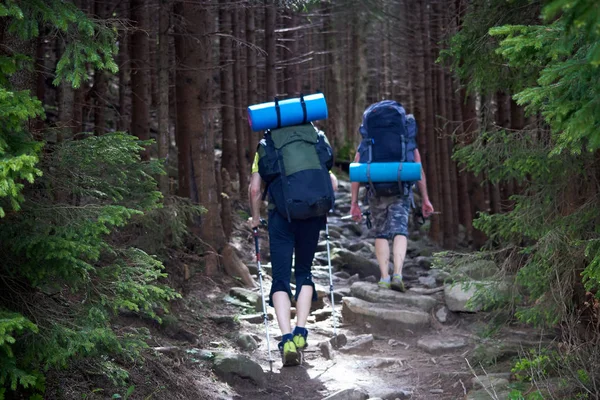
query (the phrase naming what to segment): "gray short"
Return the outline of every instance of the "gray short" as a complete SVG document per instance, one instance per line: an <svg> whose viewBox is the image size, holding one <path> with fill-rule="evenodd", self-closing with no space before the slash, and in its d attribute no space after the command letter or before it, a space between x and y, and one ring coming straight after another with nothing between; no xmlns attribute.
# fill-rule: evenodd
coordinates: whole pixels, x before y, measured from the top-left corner
<svg viewBox="0 0 600 400"><path fill-rule="evenodd" d="M375 231L376 238L392 239L397 235L408 236L408 229L409 213L411 202L410 196L401 196L377 197L371 197L369 200L369 208L371 212L372 220Z"/></svg>

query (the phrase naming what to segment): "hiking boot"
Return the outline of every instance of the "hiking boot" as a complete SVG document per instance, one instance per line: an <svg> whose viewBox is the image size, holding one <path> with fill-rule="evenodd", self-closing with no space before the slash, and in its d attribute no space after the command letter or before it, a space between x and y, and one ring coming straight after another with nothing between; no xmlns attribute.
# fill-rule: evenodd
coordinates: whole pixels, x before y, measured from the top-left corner
<svg viewBox="0 0 600 400"><path fill-rule="evenodd" d="M391 287L391 285L389 277L386 279L381 278L377 285L381 288L386 289L390 289Z"/></svg>
<svg viewBox="0 0 600 400"><path fill-rule="evenodd" d="M298 366L301 362L301 355L296 346L294 342L291 338L287 338L279 344L279 348L282 356L282 362L283 366Z"/></svg>
<svg viewBox="0 0 600 400"><path fill-rule="evenodd" d="M403 292L407 291L403 282L402 277L400 274L394 274L391 283L391 288L398 291Z"/></svg>
<svg viewBox="0 0 600 400"><path fill-rule="evenodd" d="M308 333L307 329L299 327L296 327L293 332L293 341L296 346L296 348L300 351L304 350L307 346L307 339Z"/></svg>

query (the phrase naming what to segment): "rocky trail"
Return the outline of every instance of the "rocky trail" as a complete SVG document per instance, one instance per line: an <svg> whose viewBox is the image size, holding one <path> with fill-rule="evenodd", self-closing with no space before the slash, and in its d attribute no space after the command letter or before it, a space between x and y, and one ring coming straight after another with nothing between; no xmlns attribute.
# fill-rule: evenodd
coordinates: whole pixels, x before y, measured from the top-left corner
<svg viewBox="0 0 600 400"><path fill-rule="evenodd" d="M365 225L340 220L349 212L349 183L341 182L336 211L329 219L335 305L331 307L326 243L324 233L315 258L313 273L319 297L308 321L308 345L302 366L282 368L277 345L280 335L272 308L268 308L271 355L274 361L270 369L259 288L233 287L224 295L216 289L208 292L205 284L196 295L214 303L207 316L213 327L196 346L186 348L184 357L212 372L220 380L209 386L213 393L210 398L255 400L262 399L344 400L381 399L508 399L511 360L526 348L550 341L529 328L503 326L491 337L487 314L466 306L474 291L447 284L448 273L432 267L432 253L439 250L418 234L418 227L412 227L403 273L408 290L403 293L377 287L379 272L374 259L373 239ZM258 283L250 230L247 236L240 237L236 247ZM475 280L482 280L494 274L497 269L493 263L475 262L464 267L463 273ZM264 289L267 294L271 285L267 232L261 232L261 252L263 257ZM334 314L338 326L334 335Z"/></svg>

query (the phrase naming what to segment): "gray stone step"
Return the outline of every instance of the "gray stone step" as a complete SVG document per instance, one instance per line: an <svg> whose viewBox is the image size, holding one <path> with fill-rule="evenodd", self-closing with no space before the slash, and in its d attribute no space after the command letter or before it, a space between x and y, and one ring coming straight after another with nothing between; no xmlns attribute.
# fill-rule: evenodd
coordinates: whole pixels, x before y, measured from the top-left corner
<svg viewBox="0 0 600 400"><path fill-rule="evenodd" d="M398 330L405 329L424 329L430 327L430 315L422 310L414 309L406 309L390 303L373 303L354 297L344 297L342 300L343 305L342 312L344 322L356 324L360 324L369 323L374 331L390 333L397 333Z"/></svg>
<svg viewBox="0 0 600 400"><path fill-rule="evenodd" d="M395 304L397 309L413 307L428 313L436 305L437 301L432 297L425 295L415 294L408 292L400 292L388 289L380 288L377 284L365 282L357 282L351 285L351 296L373 303L386 303Z"/></svg>

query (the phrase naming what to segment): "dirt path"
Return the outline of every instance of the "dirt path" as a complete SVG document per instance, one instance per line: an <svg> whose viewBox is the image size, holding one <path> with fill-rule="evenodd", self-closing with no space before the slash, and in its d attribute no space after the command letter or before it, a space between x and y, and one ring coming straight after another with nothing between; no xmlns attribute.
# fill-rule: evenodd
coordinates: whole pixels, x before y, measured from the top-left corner
<svg viewBox="0 0 600 400"><path fill-rule="evenodd" d="M484 313L452 312L464 306L465 292L451 293L444 289L444 275L431 267L433 246L413 231L403 273L409 290L403 294L378 288L373 274L377 271L369 231L362 225L349 224L339 218L349 211L343 204L349 204L349 186L344 185L339 198L340 207L329 220L334 275L335 311L338 323L337 334L347 338L347 345L335 349L321 345L334 337L325 241L320 243L313 270L321 300L313 310L308 322L309 338L302 366L282 368L277 345L281 335L274 317L269 323L271 354L274 360L272 373L270 369L264 326L257 308L259 290L235 289L223 298L222 288L212 287L204 283L191 291L187 298L196 299L198 308L212 303L212 309L203 311L213 323L209 326L201 324L206 333L192 351L193 356L208 351L204 361L197 361L193 377L209 399L263 400L298 399L304 400L403 399L480 399L493 398L474 385L472 373L466 359L502 361L503 353L497 352L488 357L484 352L493 345L480 335L486 326ZM256 273L251 232L240 232L236 246L253 273ZM506 333L503 339L520 347L522 338L535 340L534 333L522 330ZM270 282L266 233L262 232L262 253L265 260L265 294L270 289ZM211 365L215 354L231 354L225 373ZM494 379L505 387L510 374L500 373ZM508 365L498 364L485 372L510 371ZM508 389L498 390L498 399L507 398Z"/></svg>

